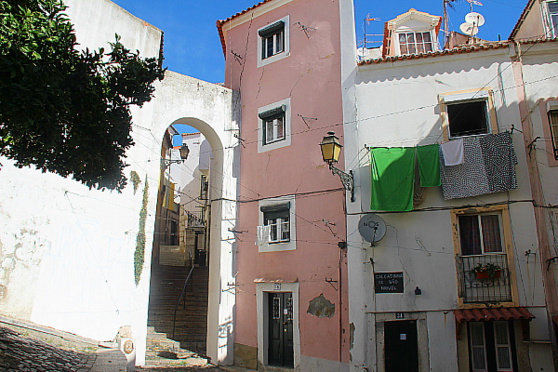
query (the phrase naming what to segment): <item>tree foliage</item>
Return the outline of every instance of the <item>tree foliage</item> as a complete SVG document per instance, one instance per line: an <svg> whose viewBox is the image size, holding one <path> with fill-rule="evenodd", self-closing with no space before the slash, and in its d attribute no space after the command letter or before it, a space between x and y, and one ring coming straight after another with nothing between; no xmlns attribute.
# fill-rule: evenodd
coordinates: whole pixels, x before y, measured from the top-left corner
<svg viewBox="0 0 558 372"><path fill-rule="evenodd" d="M140 58L138 51L132 52L121 44L118 35L107 52L102 48L98 50L78 50L73 25L63 12L66 8L60 0L0 0L0 155L13 159L18 167L31 166L66 177L70 176L90 187L121 190L126 184L124 173L126 150L135 143L130 135L131 123L130 105L141 106L151 99L154 89L152 83L163 78L164 72L156 58Z"/></svg>

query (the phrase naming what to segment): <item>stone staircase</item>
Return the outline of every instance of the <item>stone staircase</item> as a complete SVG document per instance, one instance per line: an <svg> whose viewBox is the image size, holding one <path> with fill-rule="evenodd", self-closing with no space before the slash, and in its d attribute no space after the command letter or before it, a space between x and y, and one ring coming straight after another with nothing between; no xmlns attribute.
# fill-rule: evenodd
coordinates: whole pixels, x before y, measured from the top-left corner
<svg viewBox="0 0 558 372"><path fill-rule="evenodd" d="M147 340L147 349L146 360L155 361L163 355L171 359L178 359L191 358L199 355L203 357L206 353L207 313L208 279L208 267L195 267L188 283L183 301L176 307L186 278L190 269L189 267L167 266L160 266L152 273L148 324L149 328ZM173 328L173 320L176 308L176 321Z"/></svg>

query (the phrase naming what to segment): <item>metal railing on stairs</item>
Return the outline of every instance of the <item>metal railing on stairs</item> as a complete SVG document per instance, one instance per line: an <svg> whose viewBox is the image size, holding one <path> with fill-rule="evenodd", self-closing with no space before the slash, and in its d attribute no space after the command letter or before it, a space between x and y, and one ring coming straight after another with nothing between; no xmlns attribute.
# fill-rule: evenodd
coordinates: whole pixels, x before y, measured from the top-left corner
<svg viewBox="0 0 558 372"><path fill-rule="evenodd" d="M174 310L173 318L172 337L170 338L174 339L175 337L176 320L178 308L182 302L183 309L185 309L185 301L186 289L190 279L195 267L193 261L192 255L190 253L190 269L188 274L184 282L182 290L179 298L175 305Z"/></svg>

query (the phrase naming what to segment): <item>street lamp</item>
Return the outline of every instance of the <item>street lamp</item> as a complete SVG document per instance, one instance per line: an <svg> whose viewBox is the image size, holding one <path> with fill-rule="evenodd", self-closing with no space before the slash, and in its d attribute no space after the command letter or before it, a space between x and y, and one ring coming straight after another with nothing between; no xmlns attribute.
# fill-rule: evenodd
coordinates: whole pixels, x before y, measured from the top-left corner
<svg viewBox="0 0 558 372"><path fill-rule="evenodd" d="M187 144L183 143L179 150L180 156L181 159L161 159L161 165L163 169L165 169L171 164L175 163L175 164L179 163L183 163L188 157L190 150L187 145Z"/></svg>
<svg viewBox="0 0 558 372"><path fill-rule="evenodd" d="M351 169L348 174L333 165L338 162L342 147L343 147L333 131L329 131L320 144L323 159L328 165L333 174L335 174L339 176L345 189L351 193L351 202L355 202L354 187L354 177Z"/></svg>

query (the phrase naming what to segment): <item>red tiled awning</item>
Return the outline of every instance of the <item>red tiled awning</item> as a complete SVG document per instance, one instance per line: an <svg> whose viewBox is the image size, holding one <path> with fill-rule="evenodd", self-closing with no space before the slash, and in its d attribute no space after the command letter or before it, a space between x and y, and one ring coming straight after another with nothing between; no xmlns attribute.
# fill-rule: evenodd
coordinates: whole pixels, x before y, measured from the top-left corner
<svg viewBox="0 0 558 372"><path fill-rule="evenodd" d="M466 321L482 321L505 320L511 320L518 319L530 320L534 318L534 315L529 312L525 307L503 307L501 308L484 308L460 310L454 310L454 314L458 323Z"/></svg>

